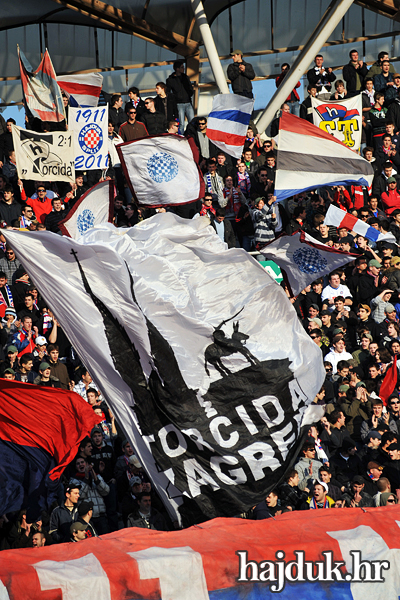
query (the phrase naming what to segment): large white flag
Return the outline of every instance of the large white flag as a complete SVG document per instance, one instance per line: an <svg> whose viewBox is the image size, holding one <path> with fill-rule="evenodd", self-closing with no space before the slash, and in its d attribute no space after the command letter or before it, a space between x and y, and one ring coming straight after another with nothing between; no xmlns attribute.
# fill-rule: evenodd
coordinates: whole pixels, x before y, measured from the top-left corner
<svg viewBox="0 0 400 600"><path fill-rule="evenodd" d="M340 100L323 101L316 98L311 98L313 110L313 123L324 131L330 134L350 148L357 151L360 147L361 143L362 129L362 101L361 94Z"/></svg>
<svg viewBox="0 0 400 600"><path fill-rule="evenodd" d="M47 232L30 233L6 230L4 234L60 321L73 346L94 377L164 501L171 509L178 508L185 524L202 517L231 516L241 513L262 500L283 478L296 456L308 423L318 418L310 404L325 379L321 352L305 332L284 292L255 260L241 249L228 250L210 226L207 217L191 220L182 219L171 213L155 215L138 226L122 231L109 224L86 231L81 242Z"/></svg>
<svg viewBox="0 0 400 600"><path fill-rule="evenodd" d="M308 234L302 231L298 231L291 236L284 234L268 244L260 251L265 257L275 262L280 268L287 284L293 296L297 296L300 292L317 279L355 259L359 255L336 250L318 241Z"/></svg>
<svg viewBox="0 0 400 600"><path fill-rule="evenodd" d="M161 135L134 140L117 146L117 151L120 157L126 178L133 194L141 205L160 206L185 204L196 200L204 196L204 181L197 164L198 158L198 151L193 140L189 140L181 136L172 134L161 134Z"/></svg>
<svg viewBox="0 0 400 600"><path fill-rule="evenodd" d="M90 228L108 222L112 222L113 216L114 188L114 182L110 179L97 184L84 193L71 209L65 219L58 224L59 228L64 235L77 239Z"/></svg>
<svg viewBox="0 0 400 600"><path fill-rule="evenodd" d="M13 144L15 151L17 168L20 179L27 179L39 181L45 181L52 180L70 182L75 182L74 151L74 146L73 133L70 131L60 131L49 133L37 133L33 131L23 129L13 124L12 129Z"/></svg>

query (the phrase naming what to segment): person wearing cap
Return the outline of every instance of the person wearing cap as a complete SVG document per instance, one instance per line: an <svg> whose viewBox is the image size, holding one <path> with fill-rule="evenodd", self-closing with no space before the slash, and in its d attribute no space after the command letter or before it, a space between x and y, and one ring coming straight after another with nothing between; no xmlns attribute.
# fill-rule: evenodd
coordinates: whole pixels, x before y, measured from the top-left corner
<svg viewBox="0 0 400 600"><path fill-rule="evenodd" d="M76 472L70 481L80 486L80 496L81 500L89 501L93 503L93 512L92 521L97 531L100 535L105 534L110 532L108 522L105 501L105 497L110 493L110 488L105 482L102 476L96 472L92 465L84 458L80 456L75 460Z"/></svg>
<svg viewBox="0 0 400 600"><path fill-rule="evenodd" d="M6 368L3 373L3 378L9 380L15 380L15 371L11 368Z"/></svg>
<svg viewBox="0 0 400 600"><path fill-rule="evenodd" d="M86 539L86 533L88 529L88 525L87 523L83 523L76 521L70 525L69 531L71 536L69 541L72 542L78 542L82 541Z"/></svg>
<svg viewBox="0 0 400 600"><path fill-rule="evenodd" d="M93 515L93 511L94 505L92 501L88 501L84 500L78 506L78 517L75 523L80 523L87 526L85 533L85 538L98 537L98 535L94 526L91 522Z"/></svg>
<svg viewBox="0 0 400 600"><path fill-rule="evenodd" d="M375 259L373 259L368 262L368 268L365 274L359 279L359 295L360 303L369 305L372 299L376 297L381 290L382 277L381 272L381 262Z"/></svg>
<svg viewBox="0 0 400 600"><path fill-rule="evenodd" d="M8 346L6 351L7 355L5 360L0 366L0 373L2 377L6 369L11 368L15 372L18 367L19 369L18 348L12 344Z"/></svg>
<svg viewBox="0 0 400 600"><path fill-rule="evenodd" d="M319 477L319 470L323 463L316 459L316 451L314 438L309 437L303 445L299 459L295 465L295 469L299 476L299 481L298 486L300 490L307 491L311 488L312 480Z"/></svg>
<svg viewBox="0 0 400 600"><path fill-rule="evenodd" d="M386 312L386 307L391 306L390 301L393 291L387 288L380 292L377 296L371 300L372 316L376 323L380 324L384 321Z"/></svg>
<svg viewBox="0 0 400 600"><path fill-rule="evenodd" d="M358 453L361 460L364 468L367 468L367 464L371 461L379 461L381 456L380 448L382 436L378 430L371 430L367 435L364 441L364 446L360 449Z"/></svg>
<svg viewBox="0 0 400 600"><path fill-rule="evenodd" d="M310 496L307 502L309 503L309 509L325 509L334 507L335 502L332 498L328 496L328 486L325 482L317 480L314 484L314 488L312 496Z"/></svg>
<svg viewBox="0 0 400 600"><path fill-rule="evenodd" d="M387 332L387 328L389 324L393 323L398 324L399 320L397 316L397 312L395 308L392 303L388 302L386 305L385 310L385 318L382 324L386 328L386 332Z"/></svg>
<svg viewBox="0 0 400 600"><path fill-rule="evenodd" d="M347 503L352 507L370 507L374 506L373 500L371 496L364 490L365 484L365 478L361 475L355 475L352 479L351 484L350 491L345 493L344 497Z"/></svg>
<svg viewBox="0 0 400 600"><path fill-rule="evenodd" d="M47 343L48 345L47 339L43 336L37 336L35 340L36 346L32 354L34 361L34 368L37 372L39 369L39 365L43 362L49 362L49 357L47 353Z"/></svg>
<svg viewBox="0 0 400 600"><path fill-rule="evenodd" d="M311 334L312 331L316 329L318 329L320 330L322 326L322 320L317 317L313 317L315 318L309 318L308 320L308 324L307 329L309 334Z"/></svg>
<svg viewBox="0 0 400 600"><path fill-rule="evenodd" d="M123 496L121 502L121 512L123 521L125 526L127 525L128 516L132 513L138 510L138 505L137 501L138 497L143 491L143 483L141 478L137 475L133 475L129 480L128 489Z"/></svg>
<svg viewBox="0 0 400 600"><path fill-rule="evenodd" d="M67 486L65 492L66 499L64 503L53 510L50 517L49 533L55 543L60 543L68 540L70 526L76 519L78 515L77 506L80 495L80 491L81 487L79 482L70 481Z"/></svg>
<svg viewBox="0 0 400 600"><path fill-rule="evenodd" d="M367 473L365 479L364 477L365 483L364 491L369 494L373 498L377 494L379 490L377 485L381 477L384 467L377 462L373 460L368 462L366 469Z"/></svg>
<svg viewBox="0 0 400 600"><path fill-rule="evenodd" d="M44 361L40 363L38 368L39 370L39 375L34 379L33 383L36 385L61 389L61 384L59 380L55 377L51 375L51 368L49 363Z"/></svg>
<svg viewBox="0 0 400 600"><path fill-rule="evenodd" d="M400 195L397 190L397 181L395 177L389 177L386 182L387 184L387 190L382 193L381 199L386 215L390 216L395 209L400 209Z"/></svg>
<svg viewBox="0 0 400 600"><path fill-rule="evenodd" d="M255 77L255 73L251 64L243 61L243 52L237 49L232 51L231 54L233 61L228 67L227 72L227 76L231 83L233 93L239 95L249 98L253 98L251 79L252 81Z"/></svg>

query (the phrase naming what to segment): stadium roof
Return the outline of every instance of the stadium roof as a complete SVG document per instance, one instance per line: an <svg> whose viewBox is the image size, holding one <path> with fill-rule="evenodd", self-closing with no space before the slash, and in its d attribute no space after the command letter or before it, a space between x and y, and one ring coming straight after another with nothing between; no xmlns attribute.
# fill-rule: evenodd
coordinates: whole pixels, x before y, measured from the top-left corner
<svg viewBox="0 0 400 600"><path fill-rule="evenodd" d="M45 48L49 49L57 74L98 70L107 71L103 86L108 91L124 91L131 85L150 89L171 70L170 64L179 56L200 58L200 85L211 84L213 78L201 45L199 31L195 24L190 0L112 0L108 3L97 0L19 0L15 3L10 1L0 2L0 97L3 103L21 101L21 89L18 80L19 72L16 48L17 42L35 68ZM274 77L281 62L290 62L308 38L329 4L329 0L203 0L219 54L223 60L229 60L229 52L234 48L242 48L260 78ZM353 44L370 63L380 49L388 50L391 56L399 56L398 40L399 0L357 0L348 12L341 25L336 28L324 50L325 61L332 66L339 66L348 60L348 44Z"/></svg>

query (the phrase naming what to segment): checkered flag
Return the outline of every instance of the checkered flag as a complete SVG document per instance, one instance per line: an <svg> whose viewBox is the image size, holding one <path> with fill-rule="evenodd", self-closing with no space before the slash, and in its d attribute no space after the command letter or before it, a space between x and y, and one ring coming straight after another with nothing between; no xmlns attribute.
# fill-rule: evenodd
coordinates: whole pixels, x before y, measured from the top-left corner
<svg viewBox="0 0 400 600"><path fill-rule="evenodd" d="M170 134L163 134L158 136L142 138L119 145L117 149L125 175L133 195L141 205L153 206L157 207L186 204L202 197L204 193L204 182L197 164L198 158L198 152L192 140L188 140L181 136Z"/></svg>
<svg viewBox="0 0 400 600"><path fill-rule="evenodd" d="M321 243L303 231L297 231L291 236L284 234L264 247L261 251L265 258L273 261L280 267L282 274L292 296L296 296L316 279L323 276L355 259L357 255L333 249L326 245Z"/></svg>

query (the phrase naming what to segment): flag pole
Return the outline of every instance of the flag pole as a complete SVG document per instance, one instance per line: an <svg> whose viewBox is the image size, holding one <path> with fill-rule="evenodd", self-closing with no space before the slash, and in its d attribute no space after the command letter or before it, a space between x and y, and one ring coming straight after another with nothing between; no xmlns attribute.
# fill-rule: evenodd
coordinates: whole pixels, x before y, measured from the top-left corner
<svg viewBox="0 0 400 600"><path fill-rule="evenodd" d="M264 111L256 121L257 128L260 133L264 131L275 117L277 111L284 102L313 60L322 47L352 4L354 0L332 0L325 13L303 49L297 57L293 65L281 84L278 88Z"/></svg>
<svg viewBox="0 0 400 600"><path fill-rule="evenodd" d="M211 68L217 85L221 94L230 94L225 74L222 67L217 50L206 15L204 9L203 4L201 0L191 0L191 2L197 25L198 25L204 44L205 49L208 56Z"/></svg>

